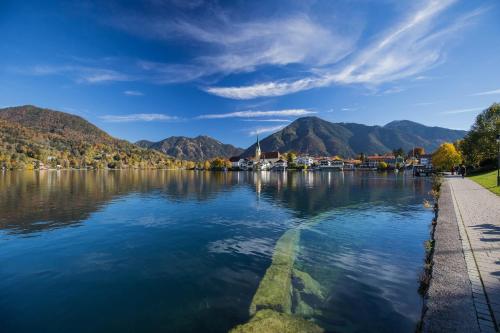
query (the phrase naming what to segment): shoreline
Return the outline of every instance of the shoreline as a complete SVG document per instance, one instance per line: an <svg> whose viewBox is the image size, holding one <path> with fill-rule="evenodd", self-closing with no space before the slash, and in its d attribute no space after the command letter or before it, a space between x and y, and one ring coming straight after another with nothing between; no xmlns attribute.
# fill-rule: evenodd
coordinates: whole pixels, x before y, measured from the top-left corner
<svg viewBox="0 0 500 333"><path fill-rule="evenodd" d="M411 169L403 170L376 170L358 169L350 170L316 169L292 169L292 168L284 170L234 170L230 169L226 170L215 170L176 168L119 168L121 169L113 168L94 169L88 168L51 168L47 169L0 169L0 172L6 173L8 172L31 171L39 172L42 171L131 171L129 170L138 171L150 171L155 170L160 171L194 171L217 172L238 172L263 173L271 172L275 173L294 172L330 172L341 173L339 172L354 173L358 172L367 173L400 173L405 174L407 170L410 174ZM430 178L427 176L418 176L422 178Z"/></svg>

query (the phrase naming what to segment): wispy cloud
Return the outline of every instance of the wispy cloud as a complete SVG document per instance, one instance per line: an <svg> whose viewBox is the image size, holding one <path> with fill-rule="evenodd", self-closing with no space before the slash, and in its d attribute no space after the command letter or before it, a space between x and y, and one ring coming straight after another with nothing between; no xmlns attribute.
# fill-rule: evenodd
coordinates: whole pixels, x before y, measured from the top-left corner
<svg viewBox="0 0 500 333"><path fill-rule="evenodd" d="M85 83L92 84L108 82L116 82L133 81L139 79L129 74L126 74L116 70L104 68L78 65L37 65L30 68L16 70L23 74L39 76L54 75L62 75L70 77L79 83Z"/></svg>
<svg viewBox="0 0 500 333"><path fill-rule="evenodd" d="M209 93L226 98L237 99L249 99L268 96L280 96L314 88L329 86L333 84L362 84L375 85L400 79L420 73L443 61L443 51L445 42L469 22L471 18L480 14L482 9L473 12L458 18L441 29L442 21L436 18L456 0L429 0L412 14L362 51L354 53L351 61L341 68L334 68L316 71L316 75L307 77L292 81L272 81L247 86L227 87L209 87L205 89Z"/></svg>
<svg viewBox="0 0 500 333"><path fill-rule="evenodd" d="M107 23L133 34L152 39L167 40L182 39L196 42L199 47L204 49L203 55L197 55L187 63L178 64L172 63L144 63L145 69L162 73L166 81L188 81L215 74L227 74L253 71L262 66L268 65L281 66L292 64L307 64L311 66L321 66L337 62L352 52L361 33L362 24L353 24L354 17L345 18L339 14L335 19L335 27L323 24L316 19L311 17L307 11L286 15L284 10L279 16L259 15L257 19L248 20L232 13L229 5L221 8L212 3L210 10L198 12L194 17L190 12L170 17L177 10L162 2L157 2L157 16L150 12L131 11L119 6L114 11L114 16Z"/></svg>
<svg viewBox="0 0 500 333"><path fill-rule="evenodd" d="M331 80L327 78L307 78L291 82L271 82L261 83L249 86L229 87L209 87L204 90L210 93L222 97L241 100L257 98L258 97L263 97L280 96L297 92L327 85Z"/></svg>
<svg viewBox="0 0 500 333"><path fill-rule="evenodd" d="M242 121L249 122L291 122L291 120L287 119L242 119Z"/></svg>
<svg viewBox="0 0 500 333"><path fill-rule="evenodd" d="M179 41L179 45L196 45L196 50L183 53L182 62L176 63L138 59L114 60L106 63L81 61L76 59L67 66L38 66L30 70L32 75L65 75L80 83L94 84L108 82L143 81L158 84L169 84L183 82L196 82L200 89L214 95L230 99L245 100L263 97L281 96L315 88L337 85L360 85L371 87L405 78L420 80L430 78L423 72L445 61L445 46L464 27L485 9L479 9L462 16L452 13L448 17L442 14L458 0L422 0L409 2L404 5L406 16L397 20L381 33L364 28L368 21L361 19L364 15L351 10L347 16L345 6L330 6L327 18L304 4L281 6L278 15L261 12L244 15L238 5L221 7L217 3L188 5L180 1L149 1L146 5L128 6L118 1L112 1L106 6L88 4L88 8L105 15L100 16L103 23L141 37L170 43ZM266 70L270 66L279 70L266 72L267 79L250 84L223 86L217 83L223 77L234 74ZM385 93L395 93L396 89L389 89ZM292 73L293 77L283 73Z"/></svg>
<svg viewBox="0 0 500 333"><path fill-rule="evenodd" d="M474 107L476 108L471 108L457 109L445 111L441 112L441 114L456 114L474 112L479 111L484 109L480 107Z"/></svg>
<svg viewBox="0 0 500 333"><path fill-rule="evenodd" d="M471 96L478 96L495 95L500 94L500 89L495 89L497 90L492 90L488 91L480 92L472 94Z"/></svg>
<svg viewBox="0 0 500 333"><path fill-rule="evenodd" d="M285 127L285 125L278 125L280 126L264 127L259 127L251 130L248 134L249 136L253 136L258 135L263 133L267 133L274 132L278 131Z"/></svg>
<svg viewBox="0 0 500 333"><path fill-rule="evenodd" d="M144 96L144 93L143 93L139 91L131 90L127 90L123 92L125 95L132 96Z"/></svg>
<svg viewBox="0 0 500 333"><path fill-rule="evenodd" d="M251 110L245 111L240 111L228 113L216 114L211 114L201 115L196 118L200 119L213 119L236 118L247 118L264 117L287 116L302 116L317 113L311 110L303 109L286 109L284 110L258 111Z"/></svg>
<svg viewBox="0 0 500 333"><path fill-rule="evenodd" d="M387 89L381 92L381 94L386 95L390 94L394 94L399 93L405 91L405 89L401 87L393 87L388 89Z"/></svg>
<svg viewBox="0 0 500 333"><path fill-rule="evenodd" d="M168 121L177 120L178 117L161 114L156 114L139 114L117 115L105 115L100 117L103 121L110 122L140 122L163 121Z"/></svg>

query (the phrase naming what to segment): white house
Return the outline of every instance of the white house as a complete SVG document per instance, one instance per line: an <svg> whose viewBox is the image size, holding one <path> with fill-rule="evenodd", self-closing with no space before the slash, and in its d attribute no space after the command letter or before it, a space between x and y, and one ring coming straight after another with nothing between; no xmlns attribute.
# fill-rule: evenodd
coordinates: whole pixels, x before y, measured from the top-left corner
<svg viewBox="0 0 500 333"><path fill-rule="evenodd" d="M238 156L233 156L235 157L231 157L229 160L231 163L231 167L235 169L242 169L243 164L247 163L246 162L245 159L241 158Z"/></svg>
<svg viewBox="0 0 500 333"><path fill-rule="evenodd" d="M432 164L432 155L428 154L425 154L420 156L420 164L426 166L431 166Z"/></svg>
<svg viewBox="0 0 500 333"><path fill-rule="evenodd" d="M324 169L341 170L343 169L344 163L342 160L334 159L335 160L326 159L322 159L319 161L319 165L320 169Z"/></svg>
<svg viewBox="0 0 500 333"><path fill-rule="evenodd" d="M274 163L273 169L279 171L286 170L287 166L287 161L282 159L280 159Z"/></svg>
<svg viewBox="0 0 500 333"><path fill-rule="evenodd" d="M312 157L306 156L298 156L296 160L296 164L300 166L305 166L309 167L314 163L314 159Z"/></svg>

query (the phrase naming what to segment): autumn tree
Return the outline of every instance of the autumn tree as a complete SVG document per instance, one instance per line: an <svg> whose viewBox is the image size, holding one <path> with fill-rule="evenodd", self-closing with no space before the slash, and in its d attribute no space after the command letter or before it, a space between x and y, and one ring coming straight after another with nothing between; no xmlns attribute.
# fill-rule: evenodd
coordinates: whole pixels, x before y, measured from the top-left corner
<svg viewBox="0 0 500 333"><path fill-rule="evenodd" d="M212 160L210 164L211 169L218 170L222 170L225 168L229 168L230 166L230 165L229 161L222 158L216 158Z"/></svg>
<svg viewBox="0 0 500 333"><path fill-rule="evenodd" d="M388 164L387 163L382 161L382 163L381 161L378 165L378 169L381 170L386 170L388 168Z"/></svg>
<svg viewBox="0 0 500 333"><path fill-rule="evenodd" d="M288 152L287 157L287 162L289 163L293 163L297 157L296 153L294 152Z"/></svg>
<svg viewBox="0 0 500 333"><path fill-rule="evenodd" d="M440 170L450 170L454 166L459 165L462 161L462 157L460 153L452 143L444 143L432 154L432 163L434 167Z"/></svg>

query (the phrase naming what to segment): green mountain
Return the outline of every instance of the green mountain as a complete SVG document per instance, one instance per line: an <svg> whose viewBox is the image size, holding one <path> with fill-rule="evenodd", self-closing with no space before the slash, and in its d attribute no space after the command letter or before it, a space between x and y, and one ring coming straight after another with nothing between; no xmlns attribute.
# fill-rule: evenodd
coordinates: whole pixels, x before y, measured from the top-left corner
<svg viewBox="0 0 500 333"><path fill-rule="evenodd" d="M0 168L26 168L39 167L40 163L50 166L72 167L79 168L83 167L102 168L154 168L173 167L179 164L174 159L154 150L141 148L127 141L114 138L97 127L80 117L62 112L25 105L27 106L12 107L0 109Z"/></svg>
<svg viewBox="0 0 500 333"><path fill-rule="evenodd" d="M145 140L138 141L136 144L142 147L155 149L175 158L180 159L194 161L201 161L211 159L218 157L228 158L232 156L239 156L244 150L229 144L224 144L208 136L199 136L194 138L190 138L181 136L174 136L157 142L153 142Z"/></svg>
<svg viewBox="0 0 500 333"><path fill-rule="evenodd" d="M339 155L345 157L353 157L360 153L370 154L390 152L394 149L403 148L406 152L417 146L422 147L427 151L433 151L444 141L453 142L464 137L467 131L449 129L437 127L430 127L410 121L394 121L384 126L370 126L352 123L332 123L317 117L300 118L281 130L261 140L260 144L263 151L278 151L282 152L295 151L301 153L305 153L315 156L322 156ZM255 143L241 155L245 157L254 155Z"/></svg>

